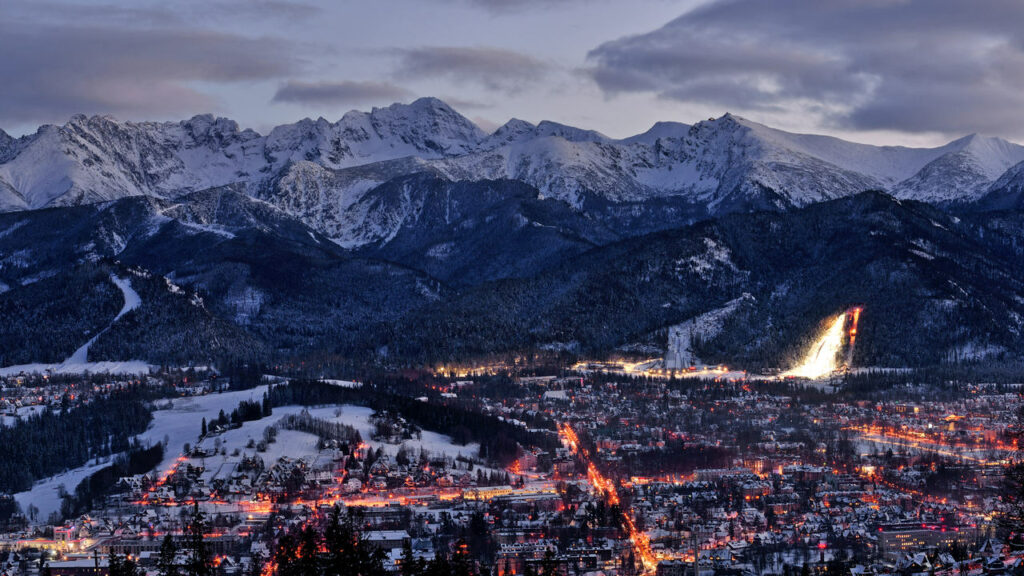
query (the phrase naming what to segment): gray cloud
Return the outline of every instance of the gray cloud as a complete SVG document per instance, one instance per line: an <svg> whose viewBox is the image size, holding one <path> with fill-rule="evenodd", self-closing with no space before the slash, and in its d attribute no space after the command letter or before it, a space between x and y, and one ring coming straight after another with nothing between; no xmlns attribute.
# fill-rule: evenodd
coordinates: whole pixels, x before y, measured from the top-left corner
<svg viewBox="0 0 1024 576"><path fill-rule="evenodd" d="M201 82L214 83L256 81L284 77L301 64L288 45L274 38L254 38L181 26L172 21L144 28L97 24L84 17L78 25L66 22L42 24L15 19L0 21L0 76L4 87L0 92L0 122L14 123L59 121L75 113L109 113L125 117L180 115L213 109L218 102L197 86Z"/></svg>
<svg viewBox="0 0 1024 576"><path fill-rule="evenodd" d="M472 6L481 8L496 13L511 13L527 9L540 8L547 8L554 4L568 4L571 2L584 2L587 0L461 0L466 4Z"/></svg>
<svg viewBox="0 0 1024 576"><path fill-rule="evenodd" d="M366 102L390 102L405 99L411 96L411 92L399 86L387 82L357 81L344 80L340 81L307 82L299 81L290 81L282 85L276 92L272 100L274 102L281 102L320 105L327 104L356 104Z"/></svg>
<svg viewBox="0 0 1024 576"><path fill-rule="evenodd" d="M442 77L450 80L477 84L488 90L515 93L527 85L535 83L543 78L549 70L549 65L534 57L513 51L488 47L466 47L432 46L397 51L399 60L396 72L397 77L429 78Z"/></svg>
<svg viewBox="0 0 1024 576"><path fill-rule="evenodd" d="M1024 134L1024 36L1024 3L1012 0L831 0L719 0L692 10L659 29L602 44L588 54L589 73L605 93L652 92L669 99L718 105L737 110L807 111L816 113L831 125L842 128L956 132L981 131Z"/></svg>
<svg viewBox="0 0 1024 576"><path fill-rule="evenodd" d="M304 21L321 13L323 9L313 4L278 0L181 0L170 6L165 3L138 1L125 4L112 0L106 3L95 3L83 4L58 0L12 0L7 15L22 19L47 22L51 24L80 25L86 24L107 25L118 23L134 27L143 26L167 27L187 23L194 25L207 25L212 21L244 21L248 23L266 21L275 23Z"/></svg>
<svg viewBox="0 0 1024 576"><path fill-rule="evenodd" d="M467 99L455 96L445 95L441 95L440 99L457 110L483 110L490 109L494 107L493 103L484 102L480 101Z"/></svg>

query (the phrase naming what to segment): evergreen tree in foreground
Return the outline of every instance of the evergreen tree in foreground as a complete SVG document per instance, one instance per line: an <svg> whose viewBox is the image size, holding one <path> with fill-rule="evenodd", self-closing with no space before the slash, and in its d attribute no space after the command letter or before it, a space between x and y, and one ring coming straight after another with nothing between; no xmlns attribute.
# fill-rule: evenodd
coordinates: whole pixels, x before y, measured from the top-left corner
<svg viewBox="0 0 1024 576"><path fill-rule="evenodd" d="M176 562L176 557L178 552L178 548L171 535L167 533L161 545L157 562L157 569L160 576L183 576L181 568Z"/></svg>
<svg viewBox="0 0 1024 576"><path fill-rule="evenodd" d="M142 576L142 572L135 561L119 554L112 552L109 557L109 576Z"/></svg>
<svg viewBox="0 0 1024 576"><path fill-rule="evenodd" d="M185 572L190 576L211 576L213 572L213 561L212 556L204 540L204 534L206 526L205 516L200 509L198 503L196 503L186 529L186 543L190 555L187 563Z"/></svg>

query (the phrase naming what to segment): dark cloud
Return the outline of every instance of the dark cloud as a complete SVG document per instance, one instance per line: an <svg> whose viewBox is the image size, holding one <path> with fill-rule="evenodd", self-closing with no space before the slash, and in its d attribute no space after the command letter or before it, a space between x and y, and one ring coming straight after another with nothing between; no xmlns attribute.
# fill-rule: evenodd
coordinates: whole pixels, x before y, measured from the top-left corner
<svg viewBox="0 0 1024 576"><path fill-rule="evenodd" d="M60 23L72 25L95 24L102 25L123 24L135 27L142 26L168 27L188 23L192 25L207 25L212 21L244 21L248 23L266 21L278 24L282 22L302 22L322 13L322 8L313 4L278 0L181 0L170 6L165 3L130 2L126 4L116 2L83 4L63 2L59 0L12 0L6 15L31 21L44 22L54 25Z"/></svg>
<svg viewBox="0 0 1024 576"><path fill-rule="evenodd" d="M835 127L950 132L976 131L1024 133L1024 5L1016 0L773 0L720 0L697 8L651 32L608 42L589 52L590 74L605 93L652 92L669 99L714 104L737 110L816 111Z"/></svg>
<svg viewBox="0 0 1024 576"><path fill-rule="evenodd" d="M486 47L466 47L432 46L397 51L399 58L396 77L433 78L441 77L458 82L467 82L477 84L488 90L510 93L518 92L528 84L532 84L542 79L549 70L549 66L543 61L515 51Z"/></svg>
<svg viewBox="0 0 1024 576"><path fill-rule="evenodd" d="M298 63L287 44L271 38L256 38L179 27L147 28L89 25L36 25L15 21L1 21L0 29L0 75L4 86L0 93L0 122L57 121L76 113L109 113L127 117L179 115L211 109L215 103L197 84L264 80L282 77L293 72Z"/></svg>
<svg viewBox="0 0 1024 576"><path fill-rule="evenodd" d="M316 82L290 81L279 87L273 98L273 102L281 102L319 105L328 104L340 104L344 105L368 102L391 102L401 100L412 96L411 92L399 86L387 82L357 81L332 81Z"/></svg>
<svg viewBox="0 0 1024 576"><path fill-rule="evenodd" d="M490 109L495 106L491 103L477 101L454 96L442 95L440 99L454 108L460 110L481 110Z"/></svg>

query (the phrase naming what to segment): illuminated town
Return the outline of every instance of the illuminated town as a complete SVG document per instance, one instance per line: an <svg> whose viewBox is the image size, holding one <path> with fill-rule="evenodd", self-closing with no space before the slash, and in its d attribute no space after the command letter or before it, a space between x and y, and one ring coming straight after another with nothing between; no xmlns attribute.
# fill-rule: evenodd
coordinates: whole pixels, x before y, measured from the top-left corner
<svg viewBox="0 0 1024 576"><path fill-rule="evenodd" d="M124 395L147 398L153 418L128 453L158 453L152 470L114 477L101 458L9 498L3 539L5 574L97 574L124 557L152 575L190 566L197 524L212 574L289 574L301 557L286 550L292 541L324 531L341 517L387 572L414 573L411 566L483 574L631 575L853 573L999 574L1020 565L1020 554L1008 545L999 519L1006 512L1004 471L1017 460L1016 421L1022 385L1012 382L962 382L926 372L853 370L849 365L861 308L854 307L830 320L799 366L762 377L720 365L668 370L660 360L581 361L565 366L485 364L381 374L356 381L288 376L230 377L209 369L155 373L141 379L23 375L4 379L4 424L14 426L49 413Z"/></svg>

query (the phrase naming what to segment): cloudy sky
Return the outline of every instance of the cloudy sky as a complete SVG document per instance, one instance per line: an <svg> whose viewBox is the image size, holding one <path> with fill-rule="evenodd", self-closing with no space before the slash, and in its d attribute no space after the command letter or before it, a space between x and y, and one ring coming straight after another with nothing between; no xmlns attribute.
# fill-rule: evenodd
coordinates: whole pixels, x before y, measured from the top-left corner
<svg viewBox="0 0 1024 576"><path fill-rule="evenodd" d="M514 117L536 122L545 119L596 129L616 138L644 131L658 119L691 123L730 112L787 130L826 133L865 142L931 146L974 131L1024 142L1024 3L1017 0L297 0L102 1L0 0L0 127L15 135L33 131L38 124L63 122L73 113L110 114L123 119L178 119L205 112L228 116L259 131L308 116L335 120L347 111L437 95L488 130Z"/></svg>

